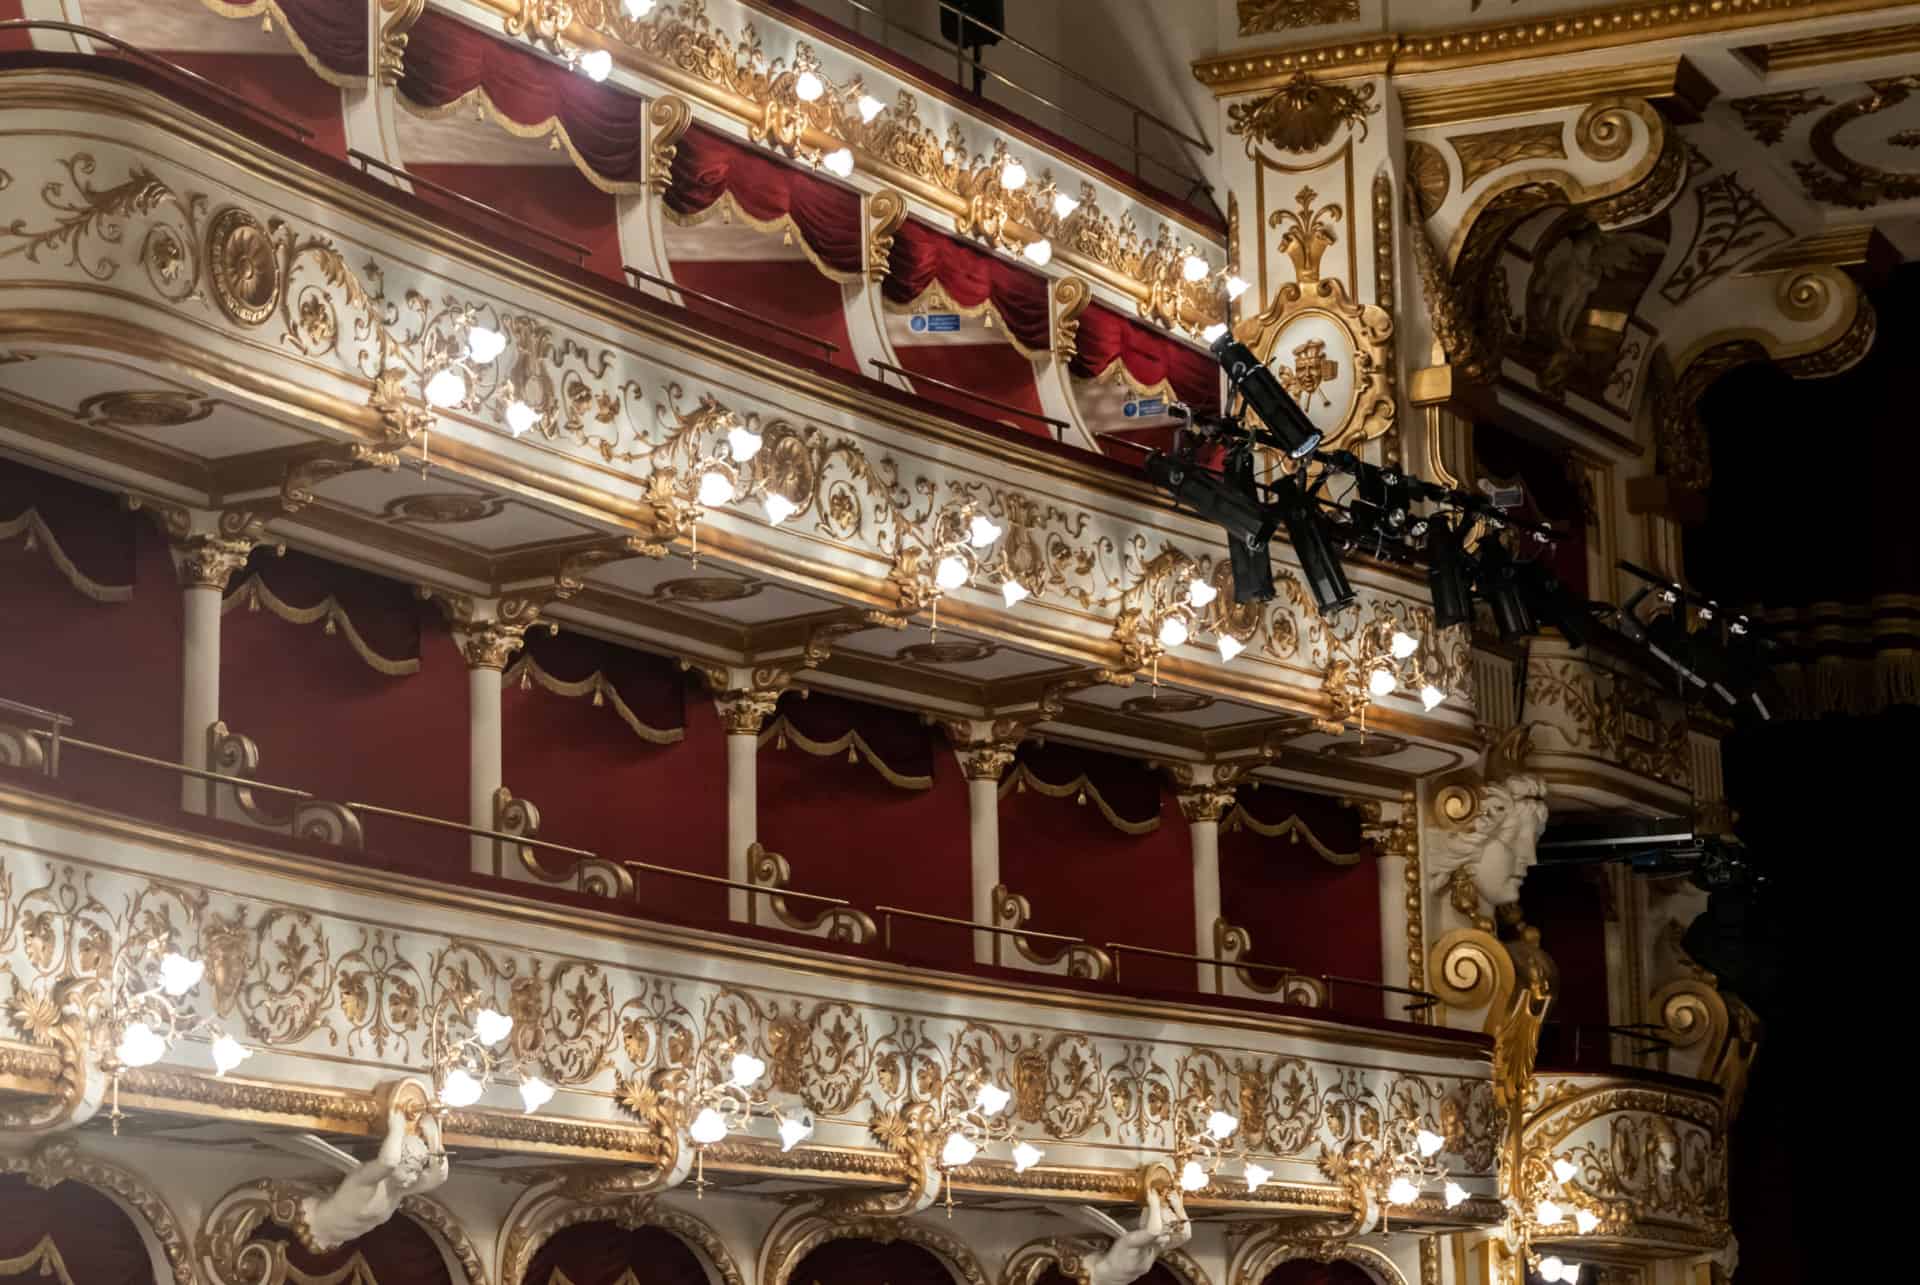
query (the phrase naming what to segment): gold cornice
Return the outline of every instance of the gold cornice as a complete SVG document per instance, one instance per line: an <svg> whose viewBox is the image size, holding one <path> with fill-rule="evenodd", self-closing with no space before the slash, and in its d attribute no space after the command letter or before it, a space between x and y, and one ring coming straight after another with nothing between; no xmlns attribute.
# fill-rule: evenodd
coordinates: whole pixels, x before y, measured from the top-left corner
<svg viewBox="0 0 1920 1285"><path fill-rule="evenodd" d="M1800 236L1737 270L1737 276L1761 275L1779 271L1797 270L1826 266L1840 267L1865 263L1875 228L1869 224L1826 229Z"/></svg>
<svg viewBox="0 0 1920 1285"><path fill-rule="evenodd" d="M1741 47L1734 51L1763 72L1769 74L1866 59L1910 55L1920 51L1920 23L1862 29Z"/></svg>
<svg viewBox="0 0 1920 1285"><path fill-rule="evenodd" d="M1404 126L1410 130L1583 105L1603 97L1680 98L1697 112L1710 97L1711 85L1701 88L1702 78L1683 55L1672 55L1646 62L1570 70L1551 74L1435 86L1408 85L1400 90Z"/></svg>
<svg viewBox="0 0 1920 1285"><path fill-rule="evenodd" d="M1325 79L1457 69L1603 49L1843 15L1906 7L1910 0L1690 0L1685 4L1618 5L1541 18L1447 28L1353 42L1275 48L1198 60L1192 65L1193 75L1219 98L1274 87L1301 69Z"/></svg>
<svg viewBox="0 0 1920 1285"><path fill-rule="evenodd" d="M553 903L449 885L387 871L281 855L265 847L182 831L0 784L0 812L87 827L106 837L153 845L232 867L236 874L262 873L316 886L435 909L476 913L498 918L517 941L533 940L543 931L564 934L590 933L602 940L694 954L802 974L827 987L837 980L856 980L918 992L1031 1004L1057 1013L1074 1012L1247 1032L1264 1039L1297 1039L1418 1056L1491 1061L1491 1041L1441 1037L1415 1027L1388 1029L1309 1018L1297 1014L1209 1007L1199 1003L1105 995L997 978L990 979L768 943L690 927L637 920L628 914Z"/></svg>

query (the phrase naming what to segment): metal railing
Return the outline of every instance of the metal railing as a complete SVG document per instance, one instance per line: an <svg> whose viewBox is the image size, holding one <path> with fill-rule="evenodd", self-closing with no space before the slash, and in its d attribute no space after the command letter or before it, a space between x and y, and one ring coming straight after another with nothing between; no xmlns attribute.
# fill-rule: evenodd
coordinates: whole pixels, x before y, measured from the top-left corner
<svg viewBox="0 0 1920 1285"><path fill-rule="evenodd" d="M624 264L623 271L631 277L636 277L661 287L726 310L747 322L770 329L823 349L829 358L840 351L839 345L791 326L761 316L748 309L714 295L688 287L653 273Z"/></svg>
<svg viewBox="0 0 1920 1285"><path fill-rule="evenodd" d="M1408 1013L1430 1009L1439 1003L1439 996L1429 991L1337 975L1316 973L1286 966L1110 942L1103 945L1114 959L1114 980L1120 980L1122 957L1127 954L1215 965L1216 978L1223 980L1227 969L1279 973L1283 979L1300 978L1319 981L1327 990L1328 1008L1332 1008L1332 987L1336 984L1355 986L1384 994L1398 994L1412 997L1405 1008Z"/></svg>
<svg viewBox="0 0 1920 1285"><path fill-rule="evenodd" d="M999 959L997 937L1014 937L1070 946L1088 944L1083 938L1008 926L983 924L976 921L883 905L875 905L874 912L882 916L884 946L890 950L892 942L892 919L898 917L965 928L974 931L995 935L995 962Z"/></svg>
<svg viewBox="0 0 1920 1285"><path fill-rule="evenodd" d="M93 27L51 20L18 19L0 21L0 31L19 30L57 31L104 43L144 64L155 68L170 76L181 79L197 90L218 98L225 103L307 141L314 137L313 131L300 123L262 106L216 82Z"/></svg>
<svg viewBox="0 0 1920 1285"><path fill-rule="evenodd" d="M927 34L892 20L888 0L879 0L878 7L860 0L843 0L851 10L877 18L881 29L880 43L891 46L890 34L896 31L944 55L951 53L955 61L955 84L964 85L967 71L995 81L1126 152L1131 159L1131 172L1138 178L1146 179L1142 163L1148 160L1186 187L1186 199L1203 198L1212 206L1212 187L1203 175L1186 170L1145 150L1142 138L1142 122L1149 123L1173 140L1212 156L1214 148L1206 139L1191 134L1033 46L980 19L966 14L946 0L936 0L939 10L955 15L962 33L968 26L995 34L1004 43L1016 47L1128 112L1131 136L1125 139L1078 115L1036 91L968 57L966 46Z"/></svg>
<svg viewBox="0 0 1920 1285"><path fill-rule="evenodd" d="M1557 1053L1564 1052L1571 1066L1581 1066L1585 1037L1590 1033L1610 1058L1612 1038L1621 1037L1633 1042L1627 1053L1634 1057L1670 1050L1673 1046L1663 1027L1654 1023L1636 1023L1614 1024L1547 1021L1542 1026L1542 1044L1553 1049ZM1569 1042L1563 1037L1571 1031L1570 1051L1565 1047ZM1553 1038L1551 1042L1546 1038L1551 1034Z"/></svg>
<svg viewBox="0 0 1920 1285"><path fill-rule="evenodd" d="M869 363L883 371L898 375L904 380L928 384L950 391L995 409L1041 423L1052 429L1055 441L1064 441L1064 434L1071 426L1065 421L1006 403L952 383L914 372L873 357Z"/></svg>
<svg viewBox="0 0 1920 1285"><path fill-rule="evenodd" d="M349 158L402 179L410 184L424 187L438 195L457 201L478 211L484 216L510 225L519 230L528 232L561 247L581 265L585 264L591 253L589 247L556 234L415 172L409 171L351 147L347 153Z"/></svg>

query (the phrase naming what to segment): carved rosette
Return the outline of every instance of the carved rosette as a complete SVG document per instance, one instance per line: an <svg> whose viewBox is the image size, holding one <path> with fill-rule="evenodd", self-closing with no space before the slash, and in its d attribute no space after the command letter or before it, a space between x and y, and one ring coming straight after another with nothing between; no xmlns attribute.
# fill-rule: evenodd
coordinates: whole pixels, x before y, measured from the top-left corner
<svg viewBox="0 0 1920 1285"><path fill-rule="evenodd" d="M279 252L271 233L252 214L235 206L221 210L208 224L206 250L215 301L233 321L249 327L263 325L276 311L282 291L283 275Z"/></svg>

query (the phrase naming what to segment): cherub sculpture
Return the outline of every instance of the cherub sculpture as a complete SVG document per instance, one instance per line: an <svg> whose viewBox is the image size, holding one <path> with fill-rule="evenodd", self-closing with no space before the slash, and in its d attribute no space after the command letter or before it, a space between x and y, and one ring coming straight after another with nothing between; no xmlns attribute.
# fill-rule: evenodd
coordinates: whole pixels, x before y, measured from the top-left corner
<svg viewBox="0 0 1920 1285"><path fill-rule="evenodd" d="M325 1149L331 1161L348 1172L332 1192L303 1199L301 1209L310 1246L322 1253L353 1240L388 1221L407 1196L428 1194L448 1179L449 1165L442 1145L439 1122L420 1094L412 1104L403 1102L404 1094L394 1093L388 1113L388 1131L375 1158L361 1163L346 1153L312 1138L309 1144Z"/></svg>
<svg viewBox="0 0 1920 1285"><path fill-rule="evenodd" d="M1082 1260L1081 1279L1088 1285L1128 1285L1146 1274L1162 1254L1181 1247L1191 1239L1192 1231L1178 1188L1169 1181L1155 1182L1150 1174L1140 1217L1134 1229L1129 1231L1106 1213L1086 1206L1074 1206L1073 1213L1113 1237L1104 1252L1088 1253Z"/></svg>

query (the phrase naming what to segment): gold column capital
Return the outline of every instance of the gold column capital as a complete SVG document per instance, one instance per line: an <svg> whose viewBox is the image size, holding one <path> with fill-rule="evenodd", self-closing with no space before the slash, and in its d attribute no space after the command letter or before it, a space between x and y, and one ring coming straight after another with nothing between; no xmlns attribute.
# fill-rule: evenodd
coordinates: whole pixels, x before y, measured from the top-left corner
<svg viewBox="0 0 1920 1285"><path fill-rule="evenodd" d="M1257 763L1227 763L1175 764L1166 769L1183 816L1189 823L1210 822L1217 823L1225 818L1235 806L1237 786L1248 779Z"/></svg>
<svg viewBox="0 0 1920 1285"><path fill-rule="evenodd" d="M257 542L250 538L200 534L187 537L172 544L172 552L182 588L208 587L224 593L234 573L245 566Z"/></svg>
<svg viewBox="0 0 1920 1285"><path fill-rule="evenodd" d="M999 780L1013 761L1019 745L1023 739L1027 724L1018 719L1004 718L995 720L942 720L941 727L959 758L965 778L969 780Z"/></svg>

